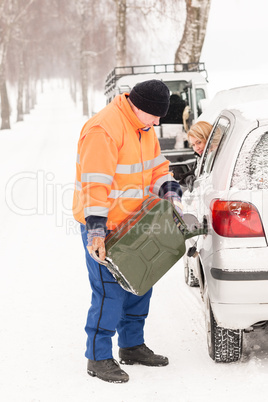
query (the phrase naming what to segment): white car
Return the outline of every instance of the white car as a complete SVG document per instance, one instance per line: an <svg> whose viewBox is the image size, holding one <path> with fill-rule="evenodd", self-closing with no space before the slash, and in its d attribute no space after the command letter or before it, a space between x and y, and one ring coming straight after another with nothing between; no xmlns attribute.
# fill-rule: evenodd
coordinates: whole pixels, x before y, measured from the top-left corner
<svg viewBox="0 0 268 402"><path fill-rule="evenodd" d="M222 111L216 120L202 156L196 178L192 186L185 191L182 198L184 213L193 213L199 221L207 224L208 234L187 240L187 251L184 257L186 283L190 286L200 286L201 295L204 301L208 348L210 357L217 362L233 362L241 358L244 332L266 323L268 319L268 143L268 101L263 100L244 103Z"/></svg>

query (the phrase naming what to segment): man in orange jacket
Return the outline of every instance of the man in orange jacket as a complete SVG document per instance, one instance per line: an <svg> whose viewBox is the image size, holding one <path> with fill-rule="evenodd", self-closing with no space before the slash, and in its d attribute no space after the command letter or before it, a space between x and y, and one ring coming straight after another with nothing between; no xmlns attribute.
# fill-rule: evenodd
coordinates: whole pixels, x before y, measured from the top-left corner
<svg viewBox="0 0 268 402"><path fill-rule="evenodd" d="M129 364L141 364L149 366L164 366L168 364L168 358L155 354L144 344L144 324L149 311L149 305L152 289L142 296L137 296L124 290L115 280L105 266L96 262L91 256L92 250L97 251L101 260L105 260L105 239L107 232L114 229L152 193L162 198L168 199L175 204L179 203L182 192L179 185L169 171L169 163L161 153L159 143L153 126L159 124L160 117L165 116L168 110L170 97L169 90L163 82L156 80L149 80L138 84L127 94L118 95L114 100L86 123L82 129L79 140L76 170L76 185L74 193L73 210L75 219L81 223L81 232L86 255L86 260L92 292L92 299L85 328L87 335L87 347L85 355L88 360L87 370L89 375L111 382L126 382L129 378L127 373L122 370L112 354L112 337L117 331L118 339L120 363Z"/></svg>

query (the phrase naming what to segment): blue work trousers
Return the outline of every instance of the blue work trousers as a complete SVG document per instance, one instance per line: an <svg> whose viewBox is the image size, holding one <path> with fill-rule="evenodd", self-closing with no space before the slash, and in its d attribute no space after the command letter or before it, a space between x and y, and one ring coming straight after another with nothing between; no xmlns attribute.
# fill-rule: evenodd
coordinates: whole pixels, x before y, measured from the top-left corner
<svg viewBox="0 0 268 402"><path fill-rule="evenodd" d="M124 290L117 282L105 266L98 263L91 257L87 249L87 232L85 226L81 224L81 233L86 255L86 261L92 293L91 305L89 309L85 330L87 334L87 344L85 356L89 359L94 360L101 360L113 358L112 349L112 338L117 330L118 336L118 343L119 347L124 348L139 345L144 343L144 328L145 320L148 315L152 288L144 296L137 296Z"/></svg>

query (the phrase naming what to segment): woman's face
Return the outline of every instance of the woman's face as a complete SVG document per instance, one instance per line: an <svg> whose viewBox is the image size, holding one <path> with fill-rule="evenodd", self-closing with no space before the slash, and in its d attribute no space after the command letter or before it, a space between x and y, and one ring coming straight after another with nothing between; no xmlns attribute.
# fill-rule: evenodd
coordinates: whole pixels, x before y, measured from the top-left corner
<svg viewBox="0 0 268 402"><path fill-rule="evenodd" d="M200 155L202 155L203 152L206 144L205 140L202 140L192 136L190 136L189 141L190 139L190 144L195 152L199 154Z"/></svg>

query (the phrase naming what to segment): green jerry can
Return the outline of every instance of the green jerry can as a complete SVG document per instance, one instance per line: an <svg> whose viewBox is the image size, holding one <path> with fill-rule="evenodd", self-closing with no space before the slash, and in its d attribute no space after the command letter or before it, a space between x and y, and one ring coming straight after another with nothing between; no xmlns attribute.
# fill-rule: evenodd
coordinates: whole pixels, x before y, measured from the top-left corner
<svg viewBox="0 0 268 402"><path fill-rule="evenodd" d="M197 220L189 225L185 224L186 218L186 214L184 220L180 217L172 203L154 196L151 196L143 202L140 207L124 220L115 230L110 232L106 239L106 257L105 261L100 260L94 252L93 257L100 263L106 266L121 286L126 290L140 296L144 295L184 254L186 250L185 244L185 240L194 236L206 233L206 228L198 224Z"/></svg>

